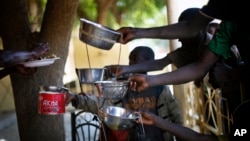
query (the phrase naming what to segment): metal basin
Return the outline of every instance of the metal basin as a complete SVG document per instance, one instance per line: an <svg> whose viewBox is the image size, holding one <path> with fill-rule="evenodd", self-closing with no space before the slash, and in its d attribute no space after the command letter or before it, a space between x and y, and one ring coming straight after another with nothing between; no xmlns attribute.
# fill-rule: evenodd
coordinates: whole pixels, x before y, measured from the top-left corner
<svg viewBox="0 0 250 141"><path fill-rule="evenodd" d="M79 79L80 83L93 83L97 81L102 81L104 76L105 68L77 68L76 71L76 73Z"/></svg>
<svg viewBox="0 0 250 141"><path fill-rule="evenodd" d="M128 81L96 81L95 84L98 84L102 95L100 95L104 98L111 99L121 99L127 94L128 86Z"/></svg>
<svg viewBox="0 0 250 141"><path fill-rule="evenodd" d="M124 130L128 129L132 127L136 124L136 119L140 118L140 116L139 114L132 111L128 110L124 108L112 106L107 106L104 110L104 118L103 120L104 122L110 129L115 130Z"/></svg>
<svg viewBox="0 0 250 141"><path fill-rule="evenodd" d="M109 50L113 47L114 43L116 43L119 39L121 34L118 32L109 28L94 22L81 18L80 21L80 25L79 36L80 40L88 44L98 48L100 49Z"/></svg>

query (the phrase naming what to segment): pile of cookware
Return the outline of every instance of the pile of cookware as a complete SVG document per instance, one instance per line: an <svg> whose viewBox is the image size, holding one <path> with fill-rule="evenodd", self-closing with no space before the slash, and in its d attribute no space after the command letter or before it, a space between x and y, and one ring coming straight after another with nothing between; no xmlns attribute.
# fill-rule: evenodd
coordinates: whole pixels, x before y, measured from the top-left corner
<svg viewBox="0 0 250 141"><path fill-rule="evenodd" d="M107 80L105 74L105 69L101 68L97 69L90 68L88 69L76 69L76 72L79 78L80 83L92 83L99 86L100 91L101 95L100 96L107 100L117 100L122 99L126 95L128 88L128 84L129 84L127 80L122 80L112 79ZM84 19L80 19L81 25L80 24L79 36L80 40L87 44L100 49L107 50L111 49L115 42L117 43L121 35L120 33L116 31L94 22ZM105 106L107 107L101 109L103 122L110 128L114 130L122 130L130 128L136 124L136 120L141 116L137 113L126 109L121 107L109 106Z"/></svg>

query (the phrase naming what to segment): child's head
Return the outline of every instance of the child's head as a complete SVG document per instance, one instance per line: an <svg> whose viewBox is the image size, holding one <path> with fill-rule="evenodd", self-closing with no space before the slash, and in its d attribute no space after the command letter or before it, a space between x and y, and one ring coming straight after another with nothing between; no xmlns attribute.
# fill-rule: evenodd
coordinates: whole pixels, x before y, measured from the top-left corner
<svg viewBox="0 0 250 141"><path fill-rule="evenodd" d="M200 9L198 8L189 8L185 10L184 10L179 17L178 22L185 21L185 20L189 20L195 17L196 14L198 14Z"/></svg>
<svg viewBox="0 0 250 141"><path fill-rule="evenodd" d="M152 60L154 60L155 55L153 51L150 47L144 46L139 46L135 48L131 51L131 52L129 56L129 65L137 64L140 63Z"/></svg>

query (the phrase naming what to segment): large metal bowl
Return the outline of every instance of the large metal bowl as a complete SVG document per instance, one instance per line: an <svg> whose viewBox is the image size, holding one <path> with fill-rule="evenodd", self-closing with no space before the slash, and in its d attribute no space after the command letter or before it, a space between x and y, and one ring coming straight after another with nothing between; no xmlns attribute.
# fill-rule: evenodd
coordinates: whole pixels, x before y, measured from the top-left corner
<svg viewBox="0 0 250 141"><path fill-rule="evenodd" d="M108 127L113 130L124 130L128 129L132 127L136 124L136 119L140 118L140 117L139 113L136 113L132 111L128 110L124 108L112 106L107 106L104 110L104 115L103 120L104 122L107 126Z"/></svg>
<svg viewBox="0 0 250 141"><path fill-rule="evenodd" d="M76 68L76 73L79 79L80 83L93 83L97 81L102 81L104 77L105 68Z"/></svg>
<svg viewBox="0 0 250 141"><path fill-rule="evenodd" d="M100 91L101 91L101 95L103 98L112 99L121 99L127 94L128 86L128 81L124 81L123 80L119 81L96 81L95 84L99 85Z"/></svg>
<svg viewBox="0 0 250 141"><path fill-rule="evenodd" d="M80 40L88 44L98 48L106 50L110 50L113 46L119 39L121 34L118 32L116 32L116 31L94 22L81 18L80 21L80 25L79 36Z"/></svg>

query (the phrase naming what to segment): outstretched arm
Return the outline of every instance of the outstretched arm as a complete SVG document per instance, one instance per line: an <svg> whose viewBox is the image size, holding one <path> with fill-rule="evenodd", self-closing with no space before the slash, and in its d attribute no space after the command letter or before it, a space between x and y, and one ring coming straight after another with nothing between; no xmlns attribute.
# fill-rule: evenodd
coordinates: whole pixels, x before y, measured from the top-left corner
<svg viewBox="0 0 250 141"><path fill-rule="evenodd" d="M125 44L132 40L136 39L145 38L164 39L171 39L184 38L188 38L195 37L200 30L201 29L205 28L210 21L212 21L212 19L203 15L203 14L200 13L196 15L196 17L189 21L178 22L178 23L168 25L159 27L145 28L139 28L127 27L123 27L117 30L118 32L122 33L122 36L119 42Z"/></svg>
<svg viewBox="0 0 250 141"><path fill-rule="evenodd" d="M141 122L148 125L155 125L160 128L174 135L178 138L185 141L218 141L217 137L210 135L201 134L191 129L178 124L172 123L168 121L162 119L162 118L151 113L143 112L141 112L142 117L142 121L139 120L138 122Z"/></svg>
<svg viewBox="0 0 250 141"><path fill-rule="evenodd" d="M152 86L178 84L183 84L197 79L203 77L216 62L219 58L220 57L216 55L212 52L208 50L206 50L203 54L200 59L199 59L194 63L187 65L176 70L168 73L164 73L159 75L134 75L129 78L129 79L132 89L137 89L135 90L141 91L147 88Z"/></svg>
<svg viewBox="0 0 250 141"><path fill-rule="evenodd" d="M144 62L136 64L130 65L112 65L104 67L107 68L111 73L116 74L116 70L118 76L124 74L124 73L128 73L145 72L152 71L161 70L165 67L169 65L171 62L168 58L167 56L161 59L149 61Z"/></svg>
<svg viewBox="0 0 250 141"><path fill-rule="evenodd" d="M10 67L18 64L19 63L26 61L30 59L37 58L49 51L49 47L48 43L36 43L34 44L33 45L33 50L31 51L16 51L4 50L0 50L0 67Z"/></svg>
<svg viewBox="0 0 250 141"><path fill-rule="evenodd" d="M0 52L0 67L8 67L13 66L21 62L23 62L33 57L35 54L34 52L22 51L8 51L10 50L6 51L2 50Z"/></svg>

